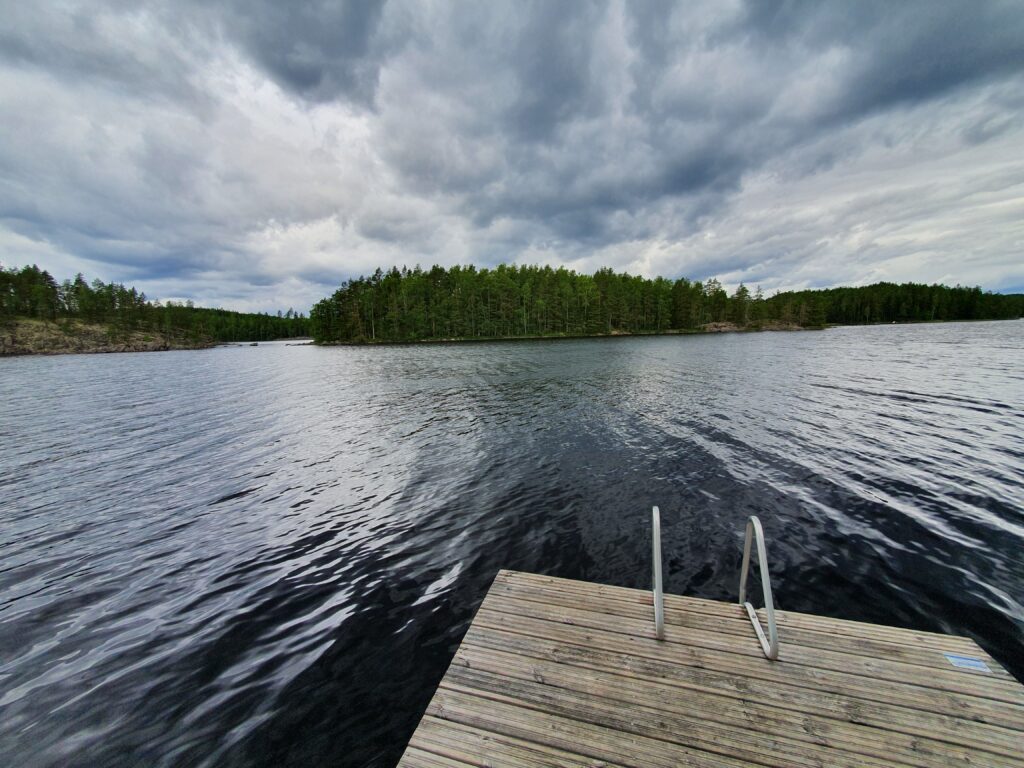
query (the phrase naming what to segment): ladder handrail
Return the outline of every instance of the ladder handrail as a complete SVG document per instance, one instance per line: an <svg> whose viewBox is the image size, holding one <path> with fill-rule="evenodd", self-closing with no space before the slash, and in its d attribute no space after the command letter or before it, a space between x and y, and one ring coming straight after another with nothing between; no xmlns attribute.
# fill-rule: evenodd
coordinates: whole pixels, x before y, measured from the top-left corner
<svg viewBox="0 0 1024 768"><path fill-rule="evenodd" d="M767 563L767 557L763 531L760 521L756 516L751 516L746 523L744 548L739 589L739 603L745 607L761 645L765 656L770 660L776 660L778 656L779 644L775 618L773 598ZM758 558L758 568L760 573L768 627L768 636L766 637L755 610L750 602L746 601L746 587L749 571L752 538L756 538Z"/></svg>
<svg viewBox="0 0 1024 768"><path fill-rule="evenodd" d="M746 610L766 658L776 660L778 656L779 644L775 618L774 603L767 563L767 555L763 530L759 519L752 515L746 523L744 547L739 589L739 602ZM662 565L660 511L657 505L652 510L652 587L655 625L655 635L658 640L664 640L664 598ZM767 637L753 606L746 598L746 588L750 567L751 545L756 538L758 566L761 577L768 629Z"/></svg>
<svg viewBox="0 0 1024 768"><path fill-rule="evenodd" d="M664 606L662 572L660 514L659 508L654 506L652 512L652 585L655 621L655 635L658 640L664 640Z"/></svg>

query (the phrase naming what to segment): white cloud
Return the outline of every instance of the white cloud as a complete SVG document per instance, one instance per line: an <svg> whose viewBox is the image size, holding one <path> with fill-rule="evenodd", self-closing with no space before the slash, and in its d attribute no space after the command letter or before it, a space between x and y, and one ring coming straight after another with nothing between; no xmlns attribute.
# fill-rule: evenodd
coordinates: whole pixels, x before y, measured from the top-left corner
<svg viewBox="0 0 1024 768"><path fill-rule="evenodd" d="M888 279L977 283L996 289L1024 285L1021 267L1024 73L1024 14L988 3L965 21L953 6L929 5L929 16L867 5L858 13L827 5L773 15L741 3L684 4L667 11L613 2L582 8L513 5L472 8L444 4L308 7L290 15L258 2L239 26L232 5L61 7L13 6L0 36L0 256L9 265L33 260L61 277L77 272L136 284L148 293L243 309L306 308L347 277L394 265L515 262L564 264L587 271L602 267L785 288Z"/></svg>

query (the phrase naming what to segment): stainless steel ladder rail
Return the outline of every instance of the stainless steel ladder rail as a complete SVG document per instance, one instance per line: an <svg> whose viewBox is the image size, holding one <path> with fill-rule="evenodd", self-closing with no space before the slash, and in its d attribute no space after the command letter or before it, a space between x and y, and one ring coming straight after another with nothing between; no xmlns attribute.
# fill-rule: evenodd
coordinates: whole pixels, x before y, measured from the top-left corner
<svg viewBox="0 0 1024 768"><path fill-rule="evenodd" d="M752 516L747 520L739 589L739 602L746 610L765 656L770 660L777 660L779 648L778 634L775 617L773 596L767 564L767 555L762 526L757 516ZM655 627L655 635L658 640L664 640L664 602L661 545L660 507L654 506L652 510L652 585ZM768 632L766 636L753 605L746 598L746 585L749 574L751 544L756 538L758 562L766 613Z"/></svg>
<svg viewBox="0 0 1024 768"><path fill-rule="evenodd" d="M655 635L658 640L664 640L664 606L661 551L660 511L658 507L654 505L652 513L652 585L655 620Z"/></svg>
<svg viewBox="0 0 1024 768"><path fill-rule="evenodd" d="M778 656L779 644L774 609L773 597L768 570L766 550L763 531L760 521L756 516L752 516L747 520L739 589L739 603L745 607L766 658L776 660ZM746 587L749 571L752 539L756 538L758 561L758 567L760 574L768 628L767 638L752 603L746 601Z"/></svg>

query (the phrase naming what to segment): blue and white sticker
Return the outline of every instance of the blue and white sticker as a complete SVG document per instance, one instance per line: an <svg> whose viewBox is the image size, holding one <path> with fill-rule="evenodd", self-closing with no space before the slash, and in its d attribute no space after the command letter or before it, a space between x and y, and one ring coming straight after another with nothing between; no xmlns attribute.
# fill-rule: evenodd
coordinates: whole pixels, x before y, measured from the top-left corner
<svg viewBox="0 0 1024 768"><path fill-rule="evenodd" d="M975 657L965 656L956 654L946 653L944 655L953 666L959 668L975 670L989 673L992 671L983 660Z"/></svg>

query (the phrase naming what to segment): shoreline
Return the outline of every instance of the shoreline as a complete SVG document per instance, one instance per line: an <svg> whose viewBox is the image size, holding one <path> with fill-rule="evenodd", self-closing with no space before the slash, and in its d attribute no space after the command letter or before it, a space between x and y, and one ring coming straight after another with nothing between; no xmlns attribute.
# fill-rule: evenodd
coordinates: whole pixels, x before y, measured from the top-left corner
<svg viewBox="0 0 1024 768"><path fill-rule="evenodd" d="M201 350L219 347L237 347L281 341L294 345L313 344L309 336L252 341L219 341L209 337L192 337L181 331L170 333L154 329L125 329L102 323L89 323L74 318L57 321L18 317L0 322L0 357L49 356L68 354L119 354L123 353Z"/></svg>
<svg viewBox="0 0 1024 768"><path fill-rule="evenodd" d="M190 338L148 329L120 329L104 324L88 323L78 320L57 321L18 317L0 324L0 357L14 357L38 355L87 354L107 354L205 349L217 346L215 341L205 338Z"/></svg>
<svg viewBox="0 0 1024 768"><path fill-rule="evenodd" d="M563 334L491 337L457 337L404 340L322 341L312 341L308 345L320 347L349 347L392 346L430 344L478 344L482 343L572 340L704 335L728 333L754 333L820 331L836 328L847 328L916 325L935 325L956 323L1011 322L1024 320L1024 318L974 318L970 319L905 321L848 324L840 323L830 323L820 326L804 326L774 322L760 327L741 327L731 323L711 323L696 329L676 329L661 331L624 332L593 334Z"/></svg>
<svg viewBox="0 0 1024 768"><path fill-rule="evenodd" d="M327 341L321 342L313 341L312 345L321 347L344 346L356 347L431 344L473 344L499 342L515 342L627 338L677 336L724 334L728 333L746 333L816 331L824 330L831 326L803 326L775 322L759 327L741 327L734 324L724 323L710 323L701 328L693 329L673 329L661 331L620 332L591 334L562 334L485 337L453 337L406 340Z"/></svg>
<svg viewBox="0 0 1024 768"><path fill-rule="evenodd" d="M103 323L89 323L78 319L44 320L35 318L18 317L0 321L0 358L73 354L120 354L124 353L178 351L211 349L222 346L250 346L253 341L218 341L209 337L191 337L183 331L169 332L153 329L126 329ZM283 341L295 346L313 344L309 336L261 340L255 344Z"/></svg>
<svg viewBox="0 0 1024 768"><path fill-rule="evenodd" d="M256 341L217 341L210 339L188 339L153 330L118 330L103 324L90 324L79 320L51 321L32 318L16 318L6 323L0 323L0 357L49 356L68 354L111 354L212 349L218 347L235 347L252 346L272 342L285 342L288 346L343 347L397 346L428 344L475 344L494 343L703 335L738 333L762 333L827 330L833 328L903 325L929 325L953 323L1000 322L996 319L933 320L849 324L833 323L822 326L803 326L793 323L770 322L759 327L742 327L728 322L707 324L701 328L591 334L564 334L488 337L453 337L407 340L318 341L305 337L271 339ZM1018 321L1023 318L1007 318Z"/></svg>

